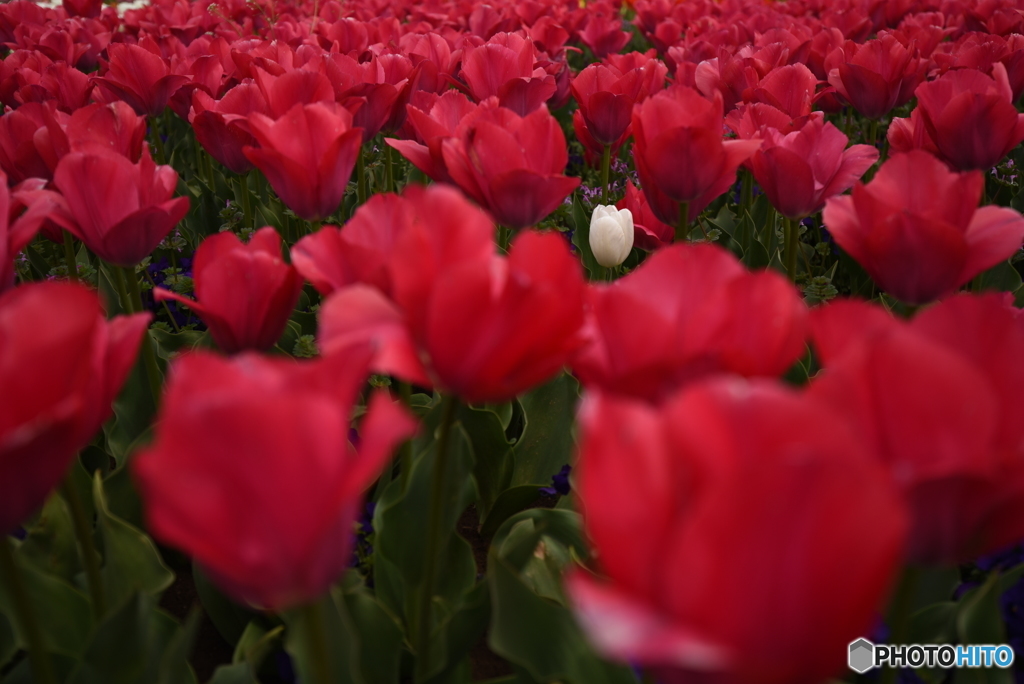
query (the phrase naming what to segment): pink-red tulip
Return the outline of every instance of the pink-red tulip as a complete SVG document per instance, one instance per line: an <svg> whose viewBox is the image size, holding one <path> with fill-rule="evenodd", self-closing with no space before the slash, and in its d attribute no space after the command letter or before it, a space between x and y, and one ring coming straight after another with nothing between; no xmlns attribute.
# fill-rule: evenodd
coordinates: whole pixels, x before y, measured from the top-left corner
<svg viewBox="0 0 1024 684"><path fill-rule="evenodd" d="M809 388L811 396L843 411L903 492L912 509L913 530L908 539L908 556L916 562L960 563L1024 540L1024 429L1016 398L1024 378L1024 318L998 294L980 296L964 295L950 298L919 313L910 324L897 320L880 308L858 301L837 301L812 313L812 339L825 367Z"/></svg>
<svg viewBox="0 0 1024 684"><path fill-rule="evenodd" d="M729 189L735 183L736 169L759 147L759 140L723 140L723 110L721 96L716 92L710 102L695 90L684 86L674 86L654 95L634 108L632 118L634 142L633 155L643 190L656 216L668 225L687 224L714 199ZM688 207L687 216L681 216L683 205Z"/></svg>
<svg viewBox="0 0 1024 684"><path fill-rule="evenodd" d="M354 275L374 285L362 283L336 289L321 309L320 347L326 355L357 341L374 340L378 351L373 368L424 385L436 384L470 401L504 401L554 375L580 343L579 330L583 315L583 282L578 263L571 256L563 237L526 231L513 242L508 258L494 254L493 223L456 191L442 186L408 187L401 197L387 196L366 212L399 225L383 230L391 235L373 244L366 229L348 237L349 225L341 230L342 254L358 254L353 248L361 241L367 251L366 265L379 264ZM313 253L320 243L312 240L301 247L320 274L329 270L328 252L319 257ZM392 212L384 208L389 202L400 206Z"/></svg>
<svg viewBox="0 0 1024 684"><path fill-rule="evenodd" d="M468 195L489 211L499 224L515 229L531 226L548 216L581 182L579 178L562 175L569 158L564 135L556 119L543 107L523 117L506 108L481 106L474 113L459 138L445 139L442 144L443 157L451 178Z"/></svg>
<svg viewBox="0 0 1024 684"><path fill-rule="evenodd" d="M848 642L870 631L899 568L907 527L906 508L882 467L868 455L839 415L775 383L722 379L689 388L660 409L623 399L588 394L579 412L582 434L578 487L586 528L607 582L579 570L568 578L568 589L581 624L601 653L651 669L659 681L674 684L696 681L744 684L813 684L837 673L845 666Z"/></svg>
<svg viewBox="0 0 1024 684"><path fill-rule="evenodd" d="M319 102L307 105L297 104L277 121L258 113L251 114L248 119L251 132L260 144L260 148L244 147L242 152L264 175L285 204L300 217L310 221L323 219L337 210L357 159L362 141L362 129L352 127L352 114L336 103Z"/></svg>
<svg viewBox="0 0 1024 684"><path fill-rule="evenodd" d="M826 59L826 64L836 64L828 73L828 81L859 113L870 119L878 119L894 108L908 102L913 96L914 90L923 78L926 62L917 57L892 34L883 34L860 45L848 40L841 49Z"/></svg>
<svg viewBox="0 0 1024 684"><path fill-rule="evenodd" d="M764 128L762 146L749 160L755 178L772 204L781 215L793 219L799 219L817 211L828 198L846 191L876 162L879 156L878 150L869 145L855 145L846 150L848 138L831 123L826 124L820 116L811 118L801 129L784 135L770 128Z"/></svg>
<svg viewBox="0 0 1024 684"><path fill-rule="evenodd" d="M67 210L54 215L54 219L80 239L96 254L110 263L128 267L133 266L151 253L185 215L189 207L188 198L173 198L179 175L169 166L156 166L145 147L140 161L135 165L126 157L110 152L71 152L60 161L54 175L54 183L63 195Z"/></svg>
<svg viewBox="0 0 1024 684"><path fill-rule="evenodd" d="M940 157L956 170L978 169L985 171L994 166L1024 139L1024 115L1017 112L1005 67L1000 63L995 63L991 77L975 69L960 69L948 72L936 80L921 84L916 91L920 120Z"/></svg>
<svg viewBox="0 0 1024 684"><path fill-rule="evenodd" d="M194 90L189 120L193 127L196 138L206 151L218 161L236 174L243 174L254 167L242 151L247 146L255 147L258 143L249 130L248 116L253 113L269 114L270 110L258 86L252 83L242 83L229 90L219 101L201 90Z"/></svg>
<svg viewBox="0 0 1024 684"><path fill-rule="evenodd" d="M109 59L106 69L101 77L95 77L94 81L110 100L124 100L140 115L158 116L164 111L172 95L190 80L188 75L172 73L168 61L161 56L139 45L124 43L112 43L106 48Z"/></svg>
<svg viewBox="0 0 1024 684"><path fill-rule="evenodd" d="M276 611L312 601L328 589L350 562L353 525L363 493L387 462L393 448L415 431L415 421L381 392L374 395L361 425L359 450L350 445L348 434L353 405L366 376L369 351L364 346L330 358L302 364L247 354L229 360L204 352L191 353L175 363L168 382L153 446L133 459L133 473L142 496L149 529L160 541L185 551L199 562L218 586L235 600Z"/></svg>
<svg viewBox="0 0 1024 684"><path fill-rule="evenodd" d="M601 64L593 64L585 68L572 80L571 91L579 106L578 110L587 130L593 139L601 145L619 146L628 134L634 104L661 90L667 73L667 68L659 60L650 60L644 67L623 72L612 66Z"/></svg>
<svg viewBox="0 0 1024 684"><path fill-rule="evenodd" d="M1008 258L1021 247L1024 236L1024 217L1012 209L993 206L978 207L984 184L982 173L977 171L958 173L949 171L942 162L922 150L891 156L869 184L857 183L851 195L831 198L827 201L823 216L824 223L839 245L860 263L882 289L907 303L922 304L949 294L981 272Z"/></svg>
<svg viewBox="0 0 1024 684"><path fill-rule="evenodd" d="M112 403L131 368L150 317L147 313L106 321L95 293L81 286L56 281L22 286L0 294L0 490L0 532L8 534L42 504L50 491L62 480L78 451L86 445L110 414Z"/></svg>
<svg viewBox="0 0 1024 684"><path fill-rule="evenodd" d="M246 350L267 350L275 344L285 329L299 296L303 282L296 269L281 258L281 238L272 227L264 227L254 234L248 245L244 245L233 232L224 232L206 238L196 251L193 265L195 301L161 288L153 290L156 301L176 300L192 308L206 325L219 348L228 354Z"/></svg>
<svg viewBox="0 0 1024 684"><path fill-rule="evenodd" d="M634 231L634 245L640 249L651 251L672 244L675 236L675 228L659 220L652 210L644 194L633 185L632 181L627 180L625 197L615 205L619 209L629 209L633 217Z"/></svg>
<svg viewBox="0 0 1024 684"><path fill-rule="evenodd" d="M715 246L678 244L655 252L635 271L610 285L590 285L588 292L588 312L585 330L586 344L571 360L571 366L585 386L652 401L660 401L684 384L714 373L733 373L749 376L782 375L803 353L807 327L807 310L795 288L783 276L771 271L750 274L729 252Z"/></svg>

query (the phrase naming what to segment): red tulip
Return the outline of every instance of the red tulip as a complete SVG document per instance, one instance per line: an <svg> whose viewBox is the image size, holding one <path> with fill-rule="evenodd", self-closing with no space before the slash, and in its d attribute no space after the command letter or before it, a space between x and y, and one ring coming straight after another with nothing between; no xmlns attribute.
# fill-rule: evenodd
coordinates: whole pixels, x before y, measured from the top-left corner
<svg viewBox="0 0 1024 684"><path fill-rule="evenodd" d="M409 186L401 197L387 196L389 202L402 205L384 224L397 219L400 227L384 229L394 235L369 248L367 264L380 263L377 250L390 240L385 268L374 267L361 276L386 290L361 284L336 289L321 309L320 346L326 355L355 341L373 340L378 348L374 369L425 385L436 384L470 401L504 401L554 375L578 344L583 312L583 280L578 266L560 235L525 232L515 240L508 258L494 255L493 222L450 188ZM348 236L349 225L340 231L349 251L361 234ZM382 217L383 199L371 212Z"/></svg>
<svg viewBox="0 0 1024 684"><path fill-rule="evenodd" d="M352 127L352 118L348 111L334 103L319 102L307 105L297 104L277 121L258 113L251 114L248 119L250 128L261 147L243 147L243 153L264 175L285 204L301 218L312 221L325 218L337 210L354 167L362 141L362 129Z"/></svg>
<svg viewBox="0 0 1024 684"><path fill-rule="evenodd" d="M55 163L52 147L49 143L48 122L54 122L55 116L64 116L55 113L42 104L29 103L0 117L0 168L13 182L18 183L33 177L51 180L53 168L50 163Z"/></svg>
<svg viewBox="0 0 1024 684"><path fill-rule="evenodd" d="M1024 540L1024 427L1015 401L1024 377L1024 319L998 295L953 297L921 312L910 324L895 320L886 311L862 302L837 301L812 313L812 337L826 368L811 384L810 395L843 411L905 493L913 514L913 530L909 538L909 557L916 562L962 562Z"/></svg>
<svg viewBox="0 0 1024 684"><path fill-rule="evenodd" d="M744 100L749 103L762 103L770 105L785 113L792 119L810 116L818 80L810 70L802 64L792 64L775 68L761 79L757 85L744 95Z"/></svg>
<svg viewBox="0 0 1024 684"><path fill-rule="evenodd" d="M859 113L870 119L878 119L894 108L907 102L913 97L914 89L922 80L926 63L911 52L891 34L883 33L877 38L859 45L848 40L836 55L830 55L826 62L837 63L829 72L828 81Z"/></svg>
<svg viewBox="0 0 1024 684"><path fill-rule="evenodd" d="M270 114L269 109L258 86L252 83L242 83L230 89L220 100L216 100L201 90L194 91L192 98L192 108L189 118L198 141L209 154L234 173L243 174L254 167L242 150L247 146L255 147L258 143L249 130L248 116L253 113Z"/></svg>
<svg viewBox="0 0 1024 684"><path fill-rule="evenodd" d="M253 235L248 245L243 245L234 233L224 232L206 238L196 251L193 269L197 302L159 287L153 291L156 301L175 300L192 308L209 328L211 335L220 349L227 353L236 353L245 349L266 350L273 346L281 336L297 302L303 281L294 267L284 262L281 256L281 238L272 227L264 227Z"/></svg>
<svg viewBox="0 0 1024 684"><path fill-rule="evenodd" d="M712 245L680 245L664 248L648 257L635 271L611 285L592 285L589 289L589 311L585 329L586 345L571 359L572 368L585 386L658 402L684 384L714 373L734 373L752 377L782 375L804 352L807 310L796 290L783 276L771 271L750 274L730 253Z"/></svg>
<svg viewBox="0 0 1024 684"><path fill-rule="evenodd" d="M759 147L759 140L723 140L723 113L721 96L716 93L710 102L695 90L684 86L672 86L634 107L632 122L634 141L633 155L643 190L656 216L668 225L687 224L714 199L729 189L735 182L736 169ZM679 217L684 202L688 207L687 217Z"/></svg>
<svg viewBox="0 0 1024 684"><path fill-rule="evenodd" d="M106 48L109 59L106 70L101 77L95 77L95 83L113 100L122 100L129 104L140 116L147 115L155 116L161 114L176 91L191 80L188 75L171 73L168 62L162 57L139 45L123 43L112 43Z"/></svg>
<svg viewBox="0 0 1024 684"><path fill-rule="evenodd" d="M418 140L398 140L385 137L385 143L395 149L414 165L434 181L451 183L452 179L448 173L443 156L442 146L444 139L457 136L461 122L477 109L478 105L473 103L463 94L457 91L450 90L439 96L431 94L423 99L430 102L429 108L425 109L417 104L416 95L407 107L408 121Z"/></svg>
<svg viewBox="0 0 1024 684"><path fill-rule="evenodd" d="M948 72L934 81L921 84L915 92L923 124L940 157L956 170L980 169L987 170L994 166L1024 139L1024 114L1019 114L1015 106L1005 67L999 62L993 66L993 78L975 69L960 69Z"/></svg>
<svg viewBox="0 0 1024 684"><path fill-rule="evenodd" d="M562 176L568 160L566 140L557 120L543 107L523 117L503 107L493 108L480 106L465 126L460 138L444 140L442 144L443 157L449 174L462 190L488 210L499 224L515 229L531 226L548 216L581 183L580 178Z"/></svg>
<svg viewBox="0 0 1024 684"><path fill-rule="evenodd" d="M616 17L611 16L606 12L597 11L589 14L585 27L579 34L580 39L594 54L599 59L604 59L607 55L619 52L629 41L632 34L627 31L622 31L622 21Z"/></svg>
<svg viewBox="0 0 1024 684"><path fill-rule="evenodd" d="M614 67L601 64L592 64L581 71L572 81L571 88L573 96L579 105L579 111L589 133L598 144L616 146L622 143L629 130L633 105L662 89L667 69L659 60L651 60L643 68L622 72Z"/></svg>
<svg viewBox="0 0 1024 684"><path fill-rule="evenodd" d="M0 530L6 535L38 508L66 473L78 451L86 445L111 413L111 406L135 360L136 354L150 317L147 313L105 321L96 294L83 287L63 282L48 282L21 286L0 295L0 503Z"/></svg>
<svg viewBox="0 0 1024 684"><path fill-rule="evenodd" d="M72 152L84 152L103 151L112 152L126 157L133 162L138 162L142 154L143 143L146 133L146 119L138 116L130 106L119 100L106 105L98 104L89 105L75 111L68 120L66 130L68 150Z"/></svg>
<svg viewBox="0 0 1024 684"><path fill-rule="evenodd" d="M846 150L848 138L831 123L824 123L822 117L812 117L800 130L784 135L770 128L764 129L762 146L749 160L755 178L772 204L781 215L793 219L799 219L818 211L828 197L847 191L879 158L878 150L869 145L855 145Z"/></svg>
<svg viewBox="0 0 1024 684"><path fill-rule="evenodd" d="M12 191L7 188L6 176L0 171L0 293L14 285L15 278L14 257L26 247L46 220L55 211L60 199L55 192L41 189L42 181L38 179L28 181L17 186Z"/></svg>
<svg viewBox="0 0 1024 684"><path fill-rule="evenodd" d="M482 46L465 48L462 66L462 75L466 82L471 95L479 102L493 96L498 98L501 105L514 111L523 118L536 110L556 92L555 80L543 70L535 67L536 50L532 41L516 34L498 33Z"/></svg>
<svg viewBox="0 0 1024 684"><path fill-rule="evenodd" d="M674 227L660 221L651 209L646 198L641 191L636 188L631 181L627 180L625 197L615 205L619 209L629 209L632 215L634 227L634 246L644 250L651 251L672 244L675 234Z"/></svg>
<svg viewBox="0 0 1024 684"><path fill-rule="evenodd" d="M172 198L178 179L177 173L169 166L157 166L149 156L148 148L144 148L140 161L136 165L121 155L108 152L74 152L65 156L56 167L54 182L66 201L67 211L55 214L53 218L85 243L89 249L109 263L128 267L133 266L150 254L185 215L190 207L187 197Z"/></svg>
<svg viewBox="0 0 1024 684"><path fill-rule="evenodd" d="M824 223L839 245L863 266L881 288L903 301L914 304L925 303L949 294L981 272L1008 258L1019 249L1024 238L1024 217L1012 209L993 206L977 208L985 180L980 172L952 173L939 161L922 150L891 156L869 184L856 183L851 196L834 197L828 200L823 215Z"/></svg>
<svg viewBox="0 0 1024 684"><path fill-rule="evenodd" d="M176 361L169 379L153 446L135 457L132 470L143 500L149 531L163 542L183 550L198 561L222 590L238 601L276 611L312 601L328 589L350 562L353 525L363 493L387 462L393 448L415 431L415 421L382 393L375 394L362 421L360 447L354 450L347 437L354 402L367 373L368 348L355 348L331 358L301 364L247 354L229 360L198 351Z"/></svg>
<svg viewBox="0 0 1024 684"><path fill-rule="evenodd" d="M905 507L883 469L868 456L840 416L776 384L724 378L683 391L660 409L603 395L587 395L579 412L582 435L578 488L587 530L607 582L580 571L568 577L568 587L579 622L602 654L651 668L661 682L726 681L738 684L809 684L826 680L845 666L848 642L870 631L899 566L908 523Z"/></svg>

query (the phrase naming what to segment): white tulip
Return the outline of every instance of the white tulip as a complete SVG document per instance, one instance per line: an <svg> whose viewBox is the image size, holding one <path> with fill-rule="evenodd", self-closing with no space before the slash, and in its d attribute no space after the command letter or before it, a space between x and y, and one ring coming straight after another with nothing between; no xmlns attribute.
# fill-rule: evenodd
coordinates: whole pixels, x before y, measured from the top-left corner
<svg viewBox="0 0 1024 684"><path fill-rule="evenodd" d="M598 205L595 209L591 219L589 240L592 252L600 266L611 267L621 264L629 254L632 248L634 239L634 229L632 213L627 209L618 210L613 206Z"/></svg>

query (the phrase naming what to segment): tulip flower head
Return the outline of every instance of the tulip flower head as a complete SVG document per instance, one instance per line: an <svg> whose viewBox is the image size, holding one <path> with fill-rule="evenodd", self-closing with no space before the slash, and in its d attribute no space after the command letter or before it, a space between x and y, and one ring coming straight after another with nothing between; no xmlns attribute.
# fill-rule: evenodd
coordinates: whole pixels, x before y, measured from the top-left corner
<svg viewBox="0 0 1024 684"><path fill-rule="evenodd" d="M380 392L372 397L362 423L358 450L349 443L349 422L355 399L367 373L370 348L352 347L344 354L299 364L246 353L228 360L202 351L183 356L172 368L153 446L135 457L132 470L144 501L149 528L155 537L190 554L204 567L213 581L231 598L277 611L314 600L332 584L350 562L352 527L360 509L363 490L376 478L396 445L415 431L415 420Z"/></svg>
<svg viewBox="0 0 1024 684"><path fill-rule="evenodd" d="M613 206L598 205L593 213L590 225L589 242L594 255L599 264L606 267L618 266L628 257L633 245L634 230L632 214L629 209L617 209Z"/></svg>

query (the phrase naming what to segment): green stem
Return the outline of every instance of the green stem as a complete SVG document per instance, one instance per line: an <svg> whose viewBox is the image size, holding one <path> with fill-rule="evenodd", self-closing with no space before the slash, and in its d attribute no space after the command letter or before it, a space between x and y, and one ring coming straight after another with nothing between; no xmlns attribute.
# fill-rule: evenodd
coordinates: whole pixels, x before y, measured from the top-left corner
<svg viewBox="0 0 1024 684"><path fill-rule="evenodd" d="M395 190L393 170L393 151L390 145L384 143L385 163L385 192L394 192Z"/></svg>
<svg viewBox="0 0 1024 684"><path fill-rule="evenodd" d="M250 192L248 185L248 173L240 175L240 190L243 212L244 226L250 228L255 228L253 219Z"/></svg>
<svg viewBox="0 0 1024 684"><path fill-rule="evenodd" d="M611 149L610 145L605 145L602 156L601 165L602 202L603 206L608 204L609 186L610 160L610 156Z"/></svg>
<svg viewBox="0 0 1024 684"><path fill-rule="evenodd" d="M679 242L688 241L689 235L689 202L681 202L679 206L679 216L676 230L675 241Z"/></svg>
<svg viewBox="0 0 1024 684"><path fill-rule="evenodd" d="M773 254L772 246L775 236L775 226L777 215L776 210L769 203L764 230L764 245L769 254Z"/></svg>
<svg viewBox="0 0 1024 684"><path fill-rule="evenodd" d="M435 461L433 465L424 572L424 580L421 590L416 635L416 681L421 682L426 679L430 650L430 635L432 624L432 603L443 535L442 524L447 495L449 451L448 444L458 401L453 397L445 396L443 400L441 428L437 443Z"/></svg>
<svg viewBox="0 0 1024 684"><path fill-rule="evenodd" d="M60 487L61 494L67 503L70 510L71 516L79 546L81 561L86 573L87 582L92 602L94 615L98 622L106 612L106 600L98 561L98 557L93 538L91 521L87 519L85 510L77 490L68 478L63 481Z"/></svg>
<svg viewBox="0 0 1024 684"><path fill-rule="evenodd" d="M180 333L181 330L170 310L166 300L161 302L161 303L176 333ZM153 289L157 288L155 282L146 268L143 273Z"/></svg>
<svg viewBox="0 0 1024 684"><path fill-rule="evenodd" d="M510 240L509 234L509 230L506 226L498 224L498 245L501 251L506 254L508 253Z"/></svg>
<svg viewBox="0 0 1024 684"><path fill-rule="evenodd" d="M157 155L156 163L159 165L163 165L167 163L167 159L163 141L161 135L157 117L152 117L150 122L151 130L151 138L156 149Z"/></svg>
<svg viewBox="0 0 1024 684"><path fill-rule="evenodd" d="M0 574L14 608L15 616L28 643L28 655L36 684L57 684L45 648L45 643L26 591L11 545L11 540L5 535L0 541Z"/></svg>
<svg viewBox="0 0 1024 684"><path fill-rule="evenodd" d="M67 230L63 230L63 234L64 256L68 273L68 277L71 282L79 282L77 264L72 235Z"/></svg>
<svg viewBox="0 0 1024 684"><path fill-rule="evenodd" d="M405 441L400 450L400 469L401 487L403 492L407 491L412 467L413 453L413 447L412 440L410 439ZM400 394L403 403L406 407L410 407L411 401L411 384L407 382L401 382L399 386Z"/></svg>
<svg viewBox="0 0 1024 684"><path fill-rule="evenodd" d="M797 222L793 219L786 217L784 218L785 234L785 256L786 268L789 279L794 283L796 279L798 244L798 233Z"/></svg>
<svg viewBox="0 0 1024 684"><path fill-rule="evenodd" d="M890 636L889 643L895 645L905 645L910 614L913 607L913 599L920 573L920 569L914 566L908 565L903 572L891 604L889 615ZM880 684L894 684L900 668L889 667L882 671Z"/></svg>
<svg viewBox="0 0 1024 684"><path fill-rule="evenodd" d="M365 160L365 154L364 147L360 147L359 153L357 157L356 167L357 177L357 205L361 206L365 203L367 196Z"/></svg>
<svg viewBox="0 0 1024 684"><path fill-rule="evenodd" d="M142 339L141 351L154 403L154 407L159 406L159 400L162 383L154 349L147 329ZM128 309L133 313L139 313L144 312L139 285L134 269L125 267L122 273L122 278L126 286L127 293L130 297Z"/></svg>
<svg viewBox="0 0 1024 684"><path fill-rule="evenodd" d="M877 139L878 123L878 119L873 119L870 121L868 134L869 136L869 144L875 145Z"/></svg>
<svg viewBox="0 0 1024 684"><path fill-rule="evenodd" d="M324 609L319 600L300 608L301 618L305 623L310 642L312 673L312 684L329 684L333 681L331 667Z"/></svg>

